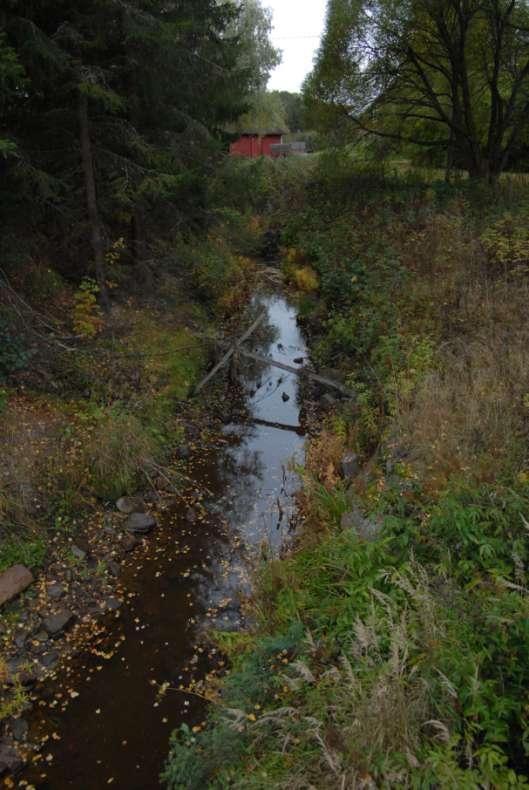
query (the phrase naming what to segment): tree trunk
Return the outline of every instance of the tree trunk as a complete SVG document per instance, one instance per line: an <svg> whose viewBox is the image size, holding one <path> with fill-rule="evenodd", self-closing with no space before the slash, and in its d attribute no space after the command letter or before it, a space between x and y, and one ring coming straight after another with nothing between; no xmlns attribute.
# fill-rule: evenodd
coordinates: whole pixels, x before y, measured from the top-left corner
<svg viewBox="0 0 529 790"><path fill-rule="evenodd" d="M445 180L446 183L450 183L454 167L455 159L455 137L452 127L450 130L450 139L449 139L446 157Z"/></svg>
<svg viewBox="0 0 529 790"><path fill-rule="evenodd" d="M81 153L85 182L88 217L90 228L92 249L94 258L96 278L99 287L101 303L104 310L108 312L110 305L105 274L104 244L98 210L94 164L88 113L88 103L86 95L79 92L79 118Z"/></svg>
<svg viewBox="0 0 529 790"><path fill-rule="evenodd" d="M151 289L153 284L153 274L147 261L144 211L141 206L136 206L133 215L133 244L134 260L139 282L148 289Z"/></svg>
<svg viewBox="0 0 529 790"><path fill-rule="evenodd" d="M473 159L467 168L469 176L469 178L486 182L491 185L495 185L497 183L502 171L502 164L495 159L491 160L487 157L482 156L477 159Z"/></svg>

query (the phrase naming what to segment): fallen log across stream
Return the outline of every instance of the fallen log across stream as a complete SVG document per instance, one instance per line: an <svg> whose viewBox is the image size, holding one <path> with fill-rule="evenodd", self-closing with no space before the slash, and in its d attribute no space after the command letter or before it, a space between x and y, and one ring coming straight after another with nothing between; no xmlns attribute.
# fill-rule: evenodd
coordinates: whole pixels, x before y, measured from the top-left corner
<svg viewBox="0 0 529 790"><path fill-rule="evenodd" d="M241 344L251 336L265 319L268 313L263 311L253 323L240 338L237 342L233 344L219 362L214 367L199 383L194 389L194 393L198 394L203 388L230 360Z"/></svg>
<svg viewBox="0 0 529 790"><path fill-rule="evenodd" d="M194 390L194 394L198 394L203 388L230 360L236 354L263 364L281 369L299 376L305 376L322 385L336 390L345 398L353 401L356 397L353 392L340 383L322 376L304 367L297 368L269 357L245 350L241 346L258 327L264 318L264 313L252 325L237 342L233 344L208 335L194 332L195 335L211 341L222 347L230 346L228 351L199 384Z"/></svg>
<svg viewBox="0 0 529 790"><path fill-rule="evenodd" d="M355 399L354 393L338 382L329 379L313 372L305 367L296 368L290 365L278 361L272 358L238 348L237 353L242 356L264 364L302 376L306 376L316 382L336 390L349 399Z"/></svg>
<svg viewBox="0 0 529 790"><path fill-rule="evenodd" d="M215 342L218 346L230 347L220 360L212 369L199 383L194 389L194 394L198 394L204 387L236 354L273 367L298 375L303 375L322 385L336 390L346 399L355 400L355 394L340 383L317 374L305 367L297 368L267 356L260 355L254 352L247 351L242 348L242 344L251 337L268 315L263 311L238 340L234 343L200 333L192 333L197 336Z"/></svg>

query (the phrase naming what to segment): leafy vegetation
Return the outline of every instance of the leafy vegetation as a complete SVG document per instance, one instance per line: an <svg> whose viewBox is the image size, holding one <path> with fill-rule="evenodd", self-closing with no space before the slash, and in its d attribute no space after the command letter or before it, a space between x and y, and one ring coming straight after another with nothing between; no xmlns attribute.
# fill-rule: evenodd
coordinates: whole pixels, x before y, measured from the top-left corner
<svg viewBox="0 0 529 790"><path fill-rule="evenodd" d="M525 0L416 0L410 3L392 1L330 0L325 33L314 71L306 82L306 97L313 114L313 121L328 131L362 140L366 133L378 137L377 155L405 148L433 164L445 164L449 175L454 168L465 170L473 177L495 180L508 165L523 157L527 132L526 109L529 86L527 27L529 9Z"/></svg>
<svg viewBox="0 0 529 790"><path fill-rule="evenodd" d="M319 155L317 163L288 163L280 174L273 162L260 177L271 211L267 221L281 230L285 274L298 295L319 363L337 367L356 394L355 402L338 404L308 448L301 501L306 527L293 555L263 566L254 603L257 626L244 642L224 645L233 665L205 730L176 732L164 778L170 788L231 787L525 787L529 776L525 651L529 641L527 581L529 510L527 463L527 368L525 238L527 187L523 181L507 180L491 191L466 181L452 187L417 173L361 167L355 155L344 149ZM361 471L351 482L342 479L341 462L345 451L356 452ZM314 272L313 293L304 295L306 270ZM369 537L353 524L370 524Z"/></svg>
<svg viewBox="0 0 529 790"><path fill-rule="evenodd" d="M46 552L46 543L42 536L34 536L33 540L30 538L25 540L14 538L2 541L0 549L0 572L14 565L21 564L29 568L39 567L43 562Z"/></svg>
<svg viewBox="0 0 529 790"><path fill-rule="evenodd" d="M119 3L12 0L0 9L0 171L0 216L3 231L0 252L0 438L11 451L0 473L0 531L2 568L19 561L34 567L44 563L49 537L73 532L90 511L125 493L152 486L162 476L169 486L180 481L173 451L183 440L183 404L207 361L208 344L196 338L197 330L206 333L212 317L223 318L249 297L257 232L247 211L231 211L225 191L214 192L230 137L229 127L249 108L256 94L265 90L268 74L280 56L271 43L269 13L257 2L197 0L169 5L143 0Z"/></svg>
<svg viewBox="0 0 529 790"><path fill-rule="evenodd" d="M529 542L528 182L505 173L510 166L525 169L529 86L528 7L522 0L329 1L326 35L303 97L266 92L267 75L279 57L269 38L271 18L258 2L191 0L169 4L138 0L115 3L11 0L0 12L0 218L0 439L10 450L0 471L0 570L19 561L35 569L45 562L49 538L71 537L87 513L160 477L177 486L181 470L172 452L183 440L183 403L205 364L208 323L239 315L256 281L255 259L265 248L278 254L320 366L330 366L356 397L332 406L307 450L300 501L306 527L293 554L262 567L254 602L256 627L248 634L218 637L232 664L205 728L190 725L174 735L163 779L170 788L527 787L529 783L529 600L526 589ZM301 132L309 121L320 134L318 155L280 162L224 160L231 135L244 126L286 125ZM19 713L26 701L21 684L15 680L0 717ZM358 474L345 480L341 462L346 451L358 458ZM88 571L66 548L61 555L72 572Z"/></svg>
<svg viewBox="0 0 529 790"><path fill-rule="evenodd" d="M3 265L13 274L21 257L55 262L52 266L79 284L86 276L96 279L101 304L108 309L112 281L107 253L112 250L112 239L123 239L123 259L133 277L147 282L155 270L162 241L169 246L178 232L205 225L207 183L213 166L227 145L227 127L248 108L253 95L265 86L270 69L279 61L269 38L270 20L259 2L193 0L167 6L148 0L129 0L122 4L88 1L80 3L48 2L36 5L25 0L13 0L0 13L0 105L2 109L2 194L0 212L5 233L2 241Z"/></svg>

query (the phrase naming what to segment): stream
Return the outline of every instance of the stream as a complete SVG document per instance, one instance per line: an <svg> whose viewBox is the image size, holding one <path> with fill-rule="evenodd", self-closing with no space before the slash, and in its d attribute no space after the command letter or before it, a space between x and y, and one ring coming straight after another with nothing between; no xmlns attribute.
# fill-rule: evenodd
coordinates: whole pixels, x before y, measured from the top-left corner
<svg viewBox="0 0 529 790"><path fill-rule="evenodd" d="M123 606L108 618L101 635L59 672L59 679L43 688L31 733L45 743L35 765L21 777L35 787L53 790L97 790L109 786L125 790L148 790L159 787L159 775L167 755L170 733L184 722L194 727L204 719L207 703L193 689L194 679L223 668L222 657L214 648L205 648L204 634L214 629L238 630L243 624L240 599L251 591L251 579L259 559L279 554L291 538L295 524L295 495L301 485L292 465L303 461L304 444L298 376L252 361L239 370L236 400L241 401L237 419L227 419L216 441L193 451L188 464L189 489L179 503L166 511L143 549L129 555L122 572ZM268 320L246 347L297 368L307 361L307 347L298 326L296 309L284 296L263 293L256 298L251 311L267 311Z"/></svg>

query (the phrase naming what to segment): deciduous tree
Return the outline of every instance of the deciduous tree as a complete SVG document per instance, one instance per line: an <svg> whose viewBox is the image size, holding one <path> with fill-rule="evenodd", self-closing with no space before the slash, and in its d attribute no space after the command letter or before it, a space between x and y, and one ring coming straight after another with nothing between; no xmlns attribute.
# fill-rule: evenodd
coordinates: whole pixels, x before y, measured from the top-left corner
<svg viewBox="0 0 529 790"><path fill-rule="evenodd" d="M471 176L493 180L504 170L524 131L529 107L529 8L527 0L330 0L326 32L314 71L306 85L308 103L320 111L320 119L345 118L359 129L388 139L420 146L444 148L449 162L467 170Z"/></svg>

